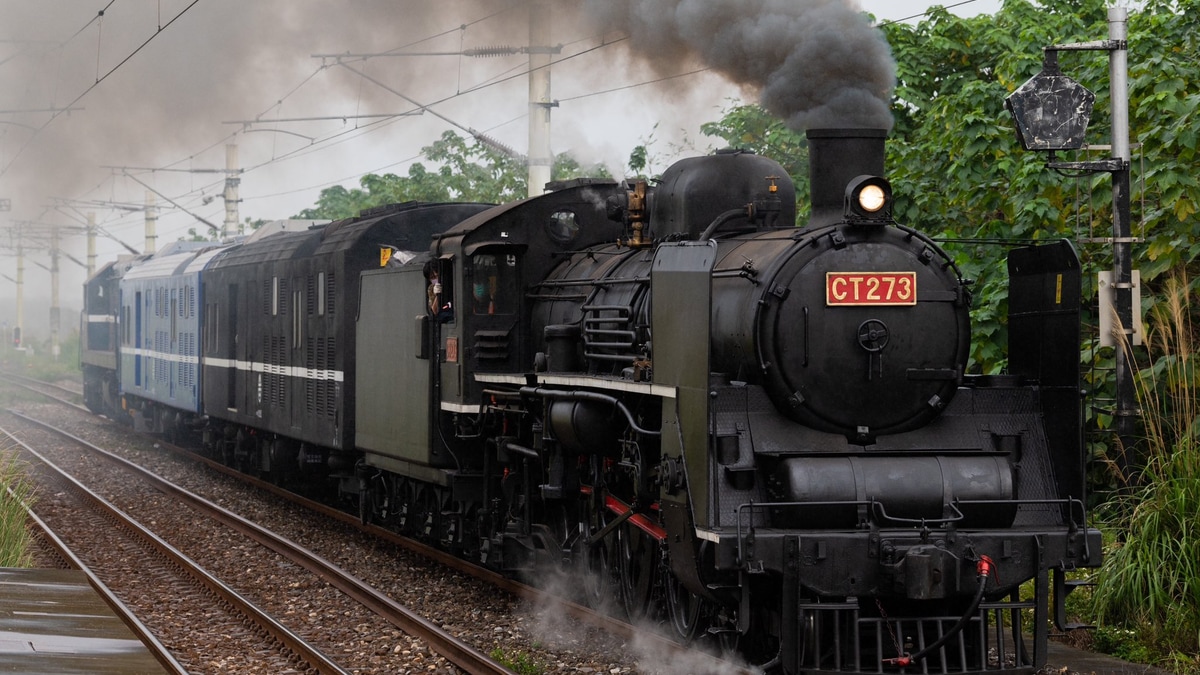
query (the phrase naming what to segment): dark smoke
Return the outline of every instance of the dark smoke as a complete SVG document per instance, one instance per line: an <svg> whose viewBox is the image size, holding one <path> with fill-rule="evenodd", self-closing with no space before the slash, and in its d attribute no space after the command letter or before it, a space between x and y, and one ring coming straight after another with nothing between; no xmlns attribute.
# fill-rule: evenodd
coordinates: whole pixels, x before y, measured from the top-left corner
<svg viewBox="0 0 1200 675"><path fill-rule="evenodd" d="M397 110L405 103L376 87L365 87L346 71L331 69L279 109L270 107L321 64L313 53L380 52L394 49L416 36L430 36L470 19L497 13L497 18L466 31L471 39L486 43L503 35L523 34L526 19L517 1L458 0L434 3L423 0L357 0L349 4L315 0L203 0L185 11L191 0L162 0L156 3L98 0L0 0L0 110L62 108L111 70L116 70L75 104L76 111L61 114L36 135L30 130L47 124L49 113L33 112L0 116L0 167L0 181L10 198L18 193L45 203L45 194L72 198L99 183L107 171L97 173L96 165L157 166L186 157L236 129L221 121L248 119L267 111L269 116L296 116ZM432 70L447 63L424 64L423 71L394 59L355 64L400 90L411 92L417 83L446 75ZM197 165L224 166L220 149ZM148 42L155 31L183 11L177 20ZM443 50L454 45L448 40L436 45Z"/></svg>
<svg viewBox="0 0 1200 675"><path fill-rule="evenodd" d="M309 0L162 0L151 2L92 0L0 0L0 111L0 125L0 198L11 200L12 212L0 213L0 234L8 245L10 223L24 221L78 226L84 211L97 210L99 223L130 244L141 244L141 215L92 206L54 210L52 200L59 198L142 203L145 189L107 166L218 169L224 167L224 137L238 129L221 122L253 118L401 112L412 106L348 70L331 67L314 75L320 64L312 53L375 52L398 49L443 50L522 44L529 32L526 0L359 0L349 3ZM646 79L641 64L669 76L703 65L760 97L764 105L796 128L824 126L891 127L887 106L894 75L887 47L880 34L842 0L538 0L553 16L553 43L565 43L564 56L593 45L601 29L609 38L630 37L554 68L555 96L581 95ZM242 167L264 166L243 176L241 217L285 218L316 201L316 183L378 169L335 142L283 163L269 161L306 141L260 127L237 136ZM657 111L666 133L718 115L716 107L730 92L697 88L694 77L566 104L555 115L555 136L594 144L595 116L586 121L573 115L591 104ZM520 58L465 61L436 57L416 60L375 59L358 67L393 88L424 101L521 71ZM212 223L223 219L219 174L145 173L141 178ZM524 83L517 75L511 83L438 106L438 111L466 124L486 128L500 114L520 115ZM368 137L375 147L392 147L398 163L448 128L430 114L401 120ZM159 244L166 244L203 225L177 209L171 214L160 199ZM367 122L348 120L278 127L319 139ZM26 306L31 313L46 285L47 273L27 263ZM83 270L63 261L62 301L74 300ZM297 205L271 206L260 199L298 188L312 188ZM638 140L652 130L629 125L612 134L613 143ZM524 121L502 128L503 140L521 149ZM84 239L77 231L64 237L65 250L82 260ZM101 239L101 264L124 249ZM192 7L151 41L146 40L188 6ZM12 283L0 279L0 300L11 294ZM75 105L52 120L46 109ZM409 42L448 32L440 38L411 46ZM584 165L598 159L591 154L577 157ZM11 277L12 257L0 256ZM44 264L45 251L30 255Z"/></svg>
<svg viewBox="0 0 1200 675"><path fill-rule="evenodd" d="M661 73L677 72L686 63L700 62L735 82L758 91L762 105L797 131L812 128L892 128L889 102L895 83L895 66L883 34L871 26L864 15L850 7L845 0L584 0L588 12L604 29L629 33L628 47Z"/></svg>
<svg viewBox="0 0 1200 675"><path fill-rule="evenodd" d="M239 129L222 121L269 117L293 117L405 111L413 106L335 66L312 76L322 63L314 53L384 52L451 29L452 34L414 49L456 50L460 43L455 26L493 16L463 29L466 47L523 40L529 22L520 0L356 0L350 3L309 0L189 0L128 1L124 0L0 0L0 125L0 198L10 200L11 212L0 212L0 268L15 279L15 258L5 250L14 242L13 223L28 222L80 227L86 211L96 211L100 225L135 247L142 246L142 215L94 206L52 208L56 199L143 203L145 189L107 166L218 170L225 167L223 138ZM245 175L241 198L303 187L376 167L332 152ZM220 224L224 216L219 174L141 173L141 179L207 220ZM379 59L356 65L399 91L433 99L428 83L454 83L457 63L453 58L415 62ZM27 241L24 304L28 334L45 334L49 273L34 264L49 265L45 244L36 249ZM253 166L304 143L299 136L252 132L238 137L242 167ZM207 234L205 226L160 200L159 246L185 236L189 227ZM441 130L422 116L391 126L410 130L411 143L397 143L397 160L436 139ZM77 303L84 269L63 259L59 300L65 308ZM365 123L349 120L278 127L318 138ZM316 201L316 188L297 207L267 211L251 200L242 205L241 217L285 218ZM0 318L15 323L14 282L0 278ZM85 259L84 236L77 230L63 235L62 246L78 260ZM125 250L102 238L98 243L101 265ZM63 334L76 322L71 313L64 311ZM46 110L70 106L74 109L54 116ZM452 112L466 121L479 123L469 115Z"/></svg>

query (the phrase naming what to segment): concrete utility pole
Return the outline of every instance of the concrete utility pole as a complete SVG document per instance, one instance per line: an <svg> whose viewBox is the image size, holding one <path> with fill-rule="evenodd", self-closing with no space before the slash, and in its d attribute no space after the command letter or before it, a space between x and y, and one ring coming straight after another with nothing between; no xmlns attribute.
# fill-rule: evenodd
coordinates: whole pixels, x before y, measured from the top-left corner
<svg viewBox="0 0 1200 675"><path fill-rule="evenodd" d="M17 312L16 323L11 334L6 331L3 340L8 344L12 345L14 336L23 338L23 269L24 265L20 245L20 237L18 232L17 241L17 267L18 271L16 281L17 289L16 298ZM7 198L0 198L0 212L6 212L11 210L11 200Z"/></svg>
<svg viewBox="0 0 1200 675"><path fill-rule="evenodd" d="M529 56L529 144L528 157L528 195L533 196L543 194L546 183L550 182L553 162L553 155L550 143L550 109L556 105L551 98L551 56L556 50L550 46L551 9L548 3L531 2L529 6L530 39Z"/></svg>
<svg viewBox="0 0 1200 675"><path fill-rule="evenodd" d="M48 251L50 256L49 266L33 261L51 274L49 318L52 356L57 359L61 352L61 314L60 295L61 277L60 258L64 256L81 267L89 269L89 275L94 272L95 247L94 240L96 229L93 214L88 214L87 226L62 226L50 223L18 222L12 232L14 243L9 245L16 250L17 260L16 293L17 319L13 337L20 336L22 345L28 342L24 317L25 252L30 249ZM71 233L88 233L88 262L82 262L61 249L61 236L64 230Z"/></svg>
<svg viewBox="0 0 1200 675"><path fill-rule="evenodd" d="M20 242L20 234L18 230L17 257L16 298L16 321L14 335L18 336L21 342L19 346L23 346L25 338L24 323L24 307L23 303L24 273L25 266L23 245Z"/></svg>
<svg viewBox="0 0 1200 675"><path fill-rule="evenodd" d="M227 146L227 169L170 169L118 166L103 166L103 167L122 171L124 176L144 187L148 192L163 198L167 202L203 224L216 235L223 239L229 237L230 222L236 222L238 215L236 203L239 201L237 188L240 183L240 169L236 169L237 159L236 145ZM224 226L219 226L200 216L138 178L131 171L144 171L159 172L174 171L190 173L226 173L225 189L223 195L225 200L226 216ZM155 242L148 239L147 253L154 253ZM203 204L207 205L211 199L206 199ZM153 239L152 234L148 232L148 238ZM147 212L148 223L151 214Z"/></svg>
<svg viewBox="0 0 1200 675"><path fill-rule="evenodd" d="M96 265L96 234L95 213L90 211L87 215L87 229L86 236L87 256L86 260L87 278L90 278L95 273Z"/></svg>
<svg viewBox="0 0 1200 675"><path fill-rule="evenodd" d="M156 235L157 211L154 193L150 191L146 191L145 196L145 235L144 254L151 255L156 252Z"/></svg>
<svg viewBox="0 0 1200 675"><path fill-rule="evenodd" d="M60 330L59 279L59 227L51 227L51 247L50 251L51 259L51 298L50 315L51 349L52 356L56 361L60 354Z"/></svg>
<svg viewBox="0 0 1200 675"><path fill-rule="evenodd" d="M239 220L239 200L240 170L238 166L238 145L229 143L226 147L226 175L224 193L225 219L223 225L222 240L227 240L234 234L243 234L243 228Z"/></svg>

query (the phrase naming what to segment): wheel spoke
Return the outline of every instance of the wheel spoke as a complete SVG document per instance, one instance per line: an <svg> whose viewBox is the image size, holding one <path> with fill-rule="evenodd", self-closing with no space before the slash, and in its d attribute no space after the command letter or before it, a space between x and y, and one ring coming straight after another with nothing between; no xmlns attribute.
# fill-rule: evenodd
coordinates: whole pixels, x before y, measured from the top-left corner
<svg viewBox="0 0 1200 675"><path fill-rule="evenodd" d="M654 585L657 568L656 545L650 538L635 526L625 523L618 530L618 539L619 577L622 597L627 614L631 620L641 619L647 615Z"/></svg>
<svg viewBox="0 0 1200 675"><path fill-rule="evenodd" d="M668 573L665 580L667 608L676 637L685 644L691 642L696 636L701 622L704 600L684 587L682 583L672 574Z"/></svg>

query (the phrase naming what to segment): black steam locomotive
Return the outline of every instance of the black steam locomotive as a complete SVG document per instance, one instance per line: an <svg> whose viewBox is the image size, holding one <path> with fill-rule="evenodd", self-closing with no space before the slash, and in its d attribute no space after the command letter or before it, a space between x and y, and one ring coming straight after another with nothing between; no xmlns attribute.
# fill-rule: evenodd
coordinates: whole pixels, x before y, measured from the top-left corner
<svg viewBox="0 0 1200 675"><path fill-rule="evenodd" d="M164 432L200 430L209 449L229 462L279 479L326 477L371 521L425 538L512 575L553 569L577 576L588 601L619 606L633 619L662 616L681 640L708 640L774 672L1032 673L1045 662L1051 593L1061 610L1065 571L1099 564L1099 533L1086 527L1078 363L1080 266L1067 242L1014 250L1010 256L1009 373L989 376L968 375L970 291L952 260L929 237L892 221L892 189L883 176L884 132L872 130L810 130L812 218L797 228L794 186L777 162L733 151L676 163L654 185L578 179L549 185L547 194L502 206L406 204L319 227L225 245L137 274L154 257L97 275L89 284L119 285L120 304L109 295L91 323L118 327L106 350L84 350L93 407Z"/></svg>

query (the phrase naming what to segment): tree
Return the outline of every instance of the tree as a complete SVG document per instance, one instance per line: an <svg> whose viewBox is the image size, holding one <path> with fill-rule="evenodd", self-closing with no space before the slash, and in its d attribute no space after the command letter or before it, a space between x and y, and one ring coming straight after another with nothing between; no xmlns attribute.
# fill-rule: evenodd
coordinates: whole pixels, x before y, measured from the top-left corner
<svg viewBox="0 0 1200 675"><path fill-rule="evenodd" d="M422 149L422 156L434 166L429 169L423 162L415 162L409 167L407 176L366 174L359 181L361 189L348 189L339 185L321 190L316 207L304 210L296 217L306 219L336 219L356 216L362 210L380 205L410 201L437 202L464 201L498 203L519 199L527 194L527 173L524 160L504 150L477 140L469 140L447 130L438 140ZM559 154L555 159L552 175L556 181L586 175L606 177L607 173L600 167L584 167L570 156Z"/></svg>
<svg viewBox="0 0 1200 675"><path fill-rule="evenodd" d="M975 280L975 345L972 360L980 372L997 372L1006 366L1001 347L1007 340L1007 279L1001 261L1007 247L1062 238L1105 237L1111 220L1111 186L1107 174L1072 179L1047 170L1044 155L1021 150L1003 100L1042 67L1043 46L1103 39L1108 34L1105 0L1075 0L1039 7L1025 0L1008 0L998 14L961 18L939 7L918 24L891 23L883 26L896 61L898 81L892 107L895 122L888 145L888 175L896 192L896 220L940 239L954 254L965 276ZM1145 207L1138 216L1146 223L1147 244L1136 252L1143 278L1153 288L1165 271L1184 266L1196 280L1200 243L1194 236L1200 192L1195 170L1200 122L1200 76L1195 69L1200 0L1153 0L1129 16L1131 136L1141 149L1135 159L1136 203ZM804 138L756 105L735 105L718 121L702 126L703 133L777 159L797 181L800 218L807 210L807 150ZM1103 52L1064 52L1061 57L1063 71L1098 93L1087 141L1100 145L1110 141L1108 58ZM1111 268L1108 248L1087 246L1080 251L1091 269Z"/></svg>
<svg viewBox="0 0 1200 675"><path fill-rule="evenodd" d="M1043 46L1107 38L1107 14L1104 0L1077 0L1040 7L1023 0L1008 0L998 14L964 19L939 9L918 25L892 24L884 27L898 64L893 141L889 147L890 174L897 191L898 220L950 239L964 239L959 258L968 274L978 279L976 322L999 340L1006 337L1003 321L1006 295L1002 269L992 263L1003 253L992 243L1109 236L1111 229L1111 183L1106 173L1072 180L1046 169L1044 155L1021 150L1003 102L1010 93L1042 68ZM1200 76L1195 69L1199 3L1155 0L1129 15L1129 80L1131 138L1141 147L1134 159L1135 203L1144 207L1139 215L1146 225L1148 245L1137 248L1137 266L1152 289L1171 267L1195 267L1200 247L1192 235L1200 192L1192 165L1196 158ZM1064 52L1059 55L1063 72L1098 93L1087 140L1094 145L1110 142L1108 57L1104 52ZM1081 253L1092 270L1112 267L1106 246L1084 246ZM976 359L988 368L1004 365L994 355L977 350Z"/></svg>
<svg viewBox="0 0 1200 675"><path fill-rule="evenodd" d="M962 268L976 280L974 361L987 371L1005 366L993 344L1006 342L1006 281L1000 259L1004 245L1061 238L1077 241L1088 273L1112 268L1110 248L1086 242L1112 234L1111 180L1107 174L1073 177L1059 175L1046 168L1046 156L1021 150L1002 104L1005 97L1042 67L1043 46L1105 39L1108 34L1104 1L1076 0L1039 7L1023 0L1008 0L996 16L962 19L939 10L917 26L895 24L884 27L898 63L894 139L889 148L890 175L898 198L897 218L949 241ZM1194 168L1198 146L1200 73L1195 68L1200 38L1200 0L1149 0L1128 15L1130 134L1135 148L1133 166L1134 235L1144 234L1145 242L1134 246L1134 267L1142 271L1143 310L1156 316L1167 314L1190 329L1200 303L1178 300L1178 293L1196 295L1200 246L1195 236L1200 190ZM1095 607L1106 620L1122 622L1167 654L1178 649L1194 669L1200 611L1197 595L1196 540L1186 525L1195 515L1196 418L1193 406L1171 433L1154 432L1155 420L1176 415L1181 401L1195 402L1194 371L1177 366L1194 361L1196 346L1192 339L1158 340L1138 350L1141 382L1154 382L1169 395L1142 398L1150 462L1146 475L1160 477L1137 486L1136 508L1116 513L1115 528L1126 533L1125 541L1107 556ZM1111 139L1109 60L1104 52L1060 52L1061 70L1098 94L1087 142L1102 145ZM1101 398L1112 385L1097 368L1089 368L1089 384ZM1088 443L1102 466L1108 438L1097 434ZM1110 421L1088 407L1092 429L1103 429ZM1111 352L1085 345L1084 355L1111 360ZM1098 159L1109 155L1100 149L1067 159ZM1170 288L1169 279L1190 279L1190 289Z"/></svg>

